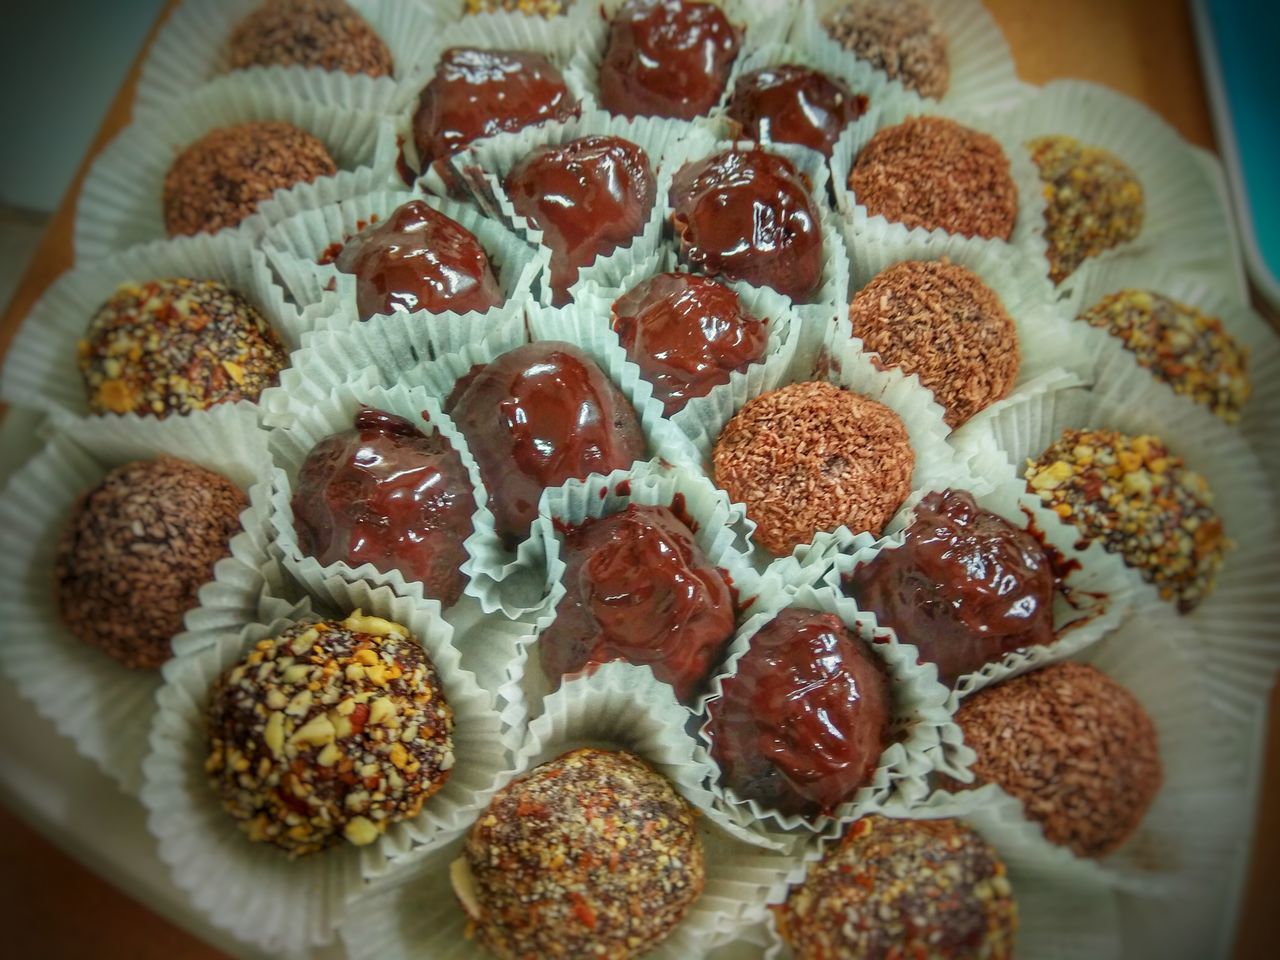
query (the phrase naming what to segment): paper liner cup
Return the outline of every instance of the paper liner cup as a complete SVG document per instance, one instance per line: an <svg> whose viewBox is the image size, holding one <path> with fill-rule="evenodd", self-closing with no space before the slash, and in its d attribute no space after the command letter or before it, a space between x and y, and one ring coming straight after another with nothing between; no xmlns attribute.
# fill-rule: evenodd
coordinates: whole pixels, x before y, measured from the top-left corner
<svg viewBox="0 0 1280 960"><path fill-rule="evenodd" d="M229 407L206 416L155 423L144 430L98 429L55 431L46 447L11 478L0 501L0 612L7 627L0 648L0 667L34 709L130 795L138 791L156 691L162 679L159 669L129 669L72 633L63 623L55 601L53 568L57 544L69 515L80 495L96 486L112 468L134 460L169 454L218 472L249 492L249 504L240 516L242 530L231 539L231 555L211 570L199 596L223 609L256 609L263 590L261 581L214 583L215 571L237 564L259 564L267 514L267 486L259 480L266 447L250 412Z"/></svg>
<svg viewBox="0 0 1280 960"><path fill-rule="evenodd" d="M258 205L257 211L227 231L255 240L266 227L298 211L327 204L383 186L394 173L395 148L390 121L378 115L306 100L262 85L253 77L231 75L215 80L170 107L140 116L97 156L85 179L77 206L74 237L76 256L83 260L99 258L126 247L166 237L162 205L162 184L175 157L188 145L216 128L254 120L286 121L309 132L325 143L338 169L337 174L279 190Z"/></svg>
<svg viewBox="0 0 1280 960"><path fill-rule="evenodd" d="M392 56L392 76L379 77L297 66L257 67L236 71L261 85L305 98L371 112L394 112L416 92L419 67L439 28L435 18L444 14L430 5L391 0L351 0L351 5L381 39ZM242 19L262 5L258 0L196 0L173 10L151 45L141 71L135 102L135 115L162 110L185 97L204 84L230 72L228 45L232 32Z"/></svg>

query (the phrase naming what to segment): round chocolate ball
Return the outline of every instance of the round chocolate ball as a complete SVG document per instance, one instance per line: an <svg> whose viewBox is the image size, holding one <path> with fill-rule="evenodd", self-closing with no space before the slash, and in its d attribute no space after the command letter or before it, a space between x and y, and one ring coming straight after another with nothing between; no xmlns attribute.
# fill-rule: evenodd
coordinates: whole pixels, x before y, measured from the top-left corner
<svg viewBox="0 0 1280 960"><path fill-rule="evenodd" d="M865 113L869 102L866 96L852 92L843 81L799 64L783 64L759 69L738 77L726 109L727 116L739 126L742 137L747 139L798 144L831 156L835 143L845 128Z"/></svg>
<svg viewBox="0 0 1280 960"><path fill-rule="evenodd" d="M950 80L950 67L945 36L928 6L918 0L850 0L824 18L824 26L832 39L907 88L925 97L940 98L948 92Z"/></svg>
<svg viewBox="0 0 1280 960"><path fill-rule="evenodd" d="M228 45L230 69L237 70L253 67L298 66L377 77L390 76L393 68L392 59L385 43L358 12L343 0L267 0L261 6L240 20L233 29Z"/></svg>

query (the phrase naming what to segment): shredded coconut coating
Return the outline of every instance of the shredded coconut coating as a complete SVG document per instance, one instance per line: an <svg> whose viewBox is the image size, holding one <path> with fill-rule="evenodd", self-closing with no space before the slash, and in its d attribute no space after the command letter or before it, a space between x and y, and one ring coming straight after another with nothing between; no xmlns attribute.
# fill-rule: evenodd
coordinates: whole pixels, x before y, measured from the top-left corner
<svg viewBox="0 0 1280 960"><path fill-rule="evenodd" d="M923 97L940 98L949 90L950 70L945 37L929 8L916 0L852 0L844 6L830 13L824 20L824 26L833 40Z"/></svg>
<svg viewBox="0 0 1280 960"><path fill-rule="evenodd" d="M668 936L703 890L705 879L702 848L695 830L695 813L664 778L630 753L581 748L540 766L499 791L469 833L462 857L452 868L455 889L471 919L468 931L497 956L509 960L551 957L587 957L623 960L645 954Z"/></svg>
<svg viewBox="0 0 1280 960"><path fill-rule="evenodd" d="M97 486L81 495L71 511L56 548L54 563L55 602L61 618L74 635L132 669L156 668L171 657L171 638L182 630L184 614L196 605L198 587L212 579L215 563L229 554L229 541L240 529L239 515L248 504L244 493L223 476L191 463L163 455L155 460L130 462L109 472Z"/></svg>
<svg viewBox="0 0 1280 960"><path fill-rule="evenodd" d="M259 121L214 129L185 148L177 157L164 178L163 209L168 236L212 233L238 225L276 191L336 173L337 168L324 143L306 131L285 122Z"/></svg>
<svg viewBox="0 0 1280 960"><path fill-rule="evenodd" d="M1083 145L1068 136L1046 136L1028 140L1027 147L1038 168L1046 201L1045 230L1051 279L1058 284L1077 269L1084 260L1137 237L1144 221L1144 198L1142 186L1130 168L1114 155L1100 148Z"/></svg>
<svg viewBox="0 0 1280 960"><path fill-rule="evenodd" d="M880 403L821 381L790 385L750 400L726 425L713 450L713 479L736 502L744 503L749 518L757 524L755 541L775 555L788 555L797 545L809 543L816 533L846 526L854 532L869 531L877 536L908 495L915 459L905 425L894 411Z"/></svg>
<svg viewBox="0 0 1280 960"><path fill-rule="evenodd" d="M210 692L207 720L208 752L205 768L213 789L250 840L274 844L295 857L320 851L344 840L359 847L374 843L390 824L417 816L426 800L442 788L454 766L452 712L433 664L404 626L356 611L344 621L299 622L277 637L261 640L240 663L222 675Z"/></svg>
<svg viewBox="0 0 1280 960"><path fill-rule="evenodd" d="M956 717L967 744L978 756L972 770L980 782L993 782L1022 802L1027 815L1042 824L1047 839L1085 857L1101 857L1115 850L1137 829L1162 784L1163 776L1155 726L1134 695L1092 666L1063 661L990 687L965 700Z"/></svg>
<svg viewBox="0 0 1280 960"><path fill-rule="evenodd" d="M1246 372L1248 351L1225 331L1222 321L1195 308L1149 290L1126 289L1108 296L1082 314L1078 318L1121 339L1140 364L1180 393L1209 408L1228 423L1239 422L1241 409L1252 392Z"/></svg>
<svg viewBox="0 0 1280 960"><path fill-rule="evenodd" d="M944 261L908 261L886 268L855 296L849 309L854 335L861 339L868 350L877 352L884 365L899 367L906 374L916 374L944 408L947 425L956 428L1012 390L1021 363L1015 325L997 295L972 270Z"/></svg>
<svg viewBox="0 0 1280 960"><path fill-rule="evenodd" d="M799 960L1006 960L1012 957L1018 913L1005 867L993 848L976 832L956 819L904 820L872 815L852 823L839 843L809 868L806 878L775 911L778 931Z"/></svg>
<svg viewBox="0 0 1280 960"><path fill-rule="evenodd" d="M1210 593L1229 546L1219 514L1212 508L1212 494L1205 479L1185 468L1183 461L1170 453L1158 436L1128 436L1111 430L1068 430L1036 460L1029 460L1025 474L1029 489L1065 521L1073 523L1086 540L1099 540L1107 551L1117 553L1183 613L1191 611Z"/></svg>
<svg viewBox="0 0 1280 960"><path fill-rule="evenodd" d="M276 384L289 356L272 328L244 296L218 282L179 278L123 284L92 317L85 335L77 344L78 365L87 390L89 409L96 414L135 414L162 417L205 409L222 402L256 401L263 389Z"/></svg>
<svg viewBox="0 0 1280 960"><path fill-rule="evenodd" d="M272 66L299 66L377 77L390 76L393 71L392 57L386 45L363 17L344 0L268 0L234 26L228 45L231 70Z"/></svg>
<svg viewBox="0 0 1280 960"><path fill-rule="evenodd" d="M864 205L870 213L913 228L936 229L972 237L1011 239L1018 210L1018 195L1005 154L995 138L940 116L912 117L899 124L879 130L859 153L848 181L857 203Z"/></svg>
<svg viewBox="0 0 1280 960"><path fill-rule="evenodd" d="M502 12L510 12L551 17L563 13L573 0L509 0L463 0L463 15Z"/></svg>

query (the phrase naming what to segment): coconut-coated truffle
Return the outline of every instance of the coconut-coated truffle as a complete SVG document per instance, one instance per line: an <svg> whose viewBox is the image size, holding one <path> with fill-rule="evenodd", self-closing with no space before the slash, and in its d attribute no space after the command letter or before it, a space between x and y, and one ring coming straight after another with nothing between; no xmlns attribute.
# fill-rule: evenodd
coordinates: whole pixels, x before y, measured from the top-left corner
<svg viewBox="0 0 1280 960"><path fill-rule="evenodd" d="M240 20L233 29L227 46L231 70L272 66L300 66L376 77L389 76L394 68L388 47L361 15L343 0L267 0L261 6Z"/></svg>
<svg viewBox="0 0 1280 960"><path fill-rule="evenodd" d="M923 97L940 98L948 92L950 80L950 68L945 36L928 6L918 0L850 0L824 18L824 26L833 40Z"/></svg>

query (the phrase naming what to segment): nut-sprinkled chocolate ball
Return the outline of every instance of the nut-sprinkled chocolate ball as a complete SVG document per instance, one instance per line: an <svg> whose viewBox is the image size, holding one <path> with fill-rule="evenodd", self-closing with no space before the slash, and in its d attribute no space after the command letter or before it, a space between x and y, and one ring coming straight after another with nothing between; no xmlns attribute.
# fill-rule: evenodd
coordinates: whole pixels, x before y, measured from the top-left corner
<svg viewBox="0 0 1280 960"><path fill-rule="evenodd" d="M945 38L930 8L918 0L851 0L824 18L824 25L831 38L856 55L924 97L941 98L949 89L950 67Z"/></svg>
<svg viewBox="0 0 1280 960"><path fill-rule="evenodd" d="M231 70L271 66L300 66L376 77L389 76L392 72L392 59L386 45L361 15L343 0L267 0L261 6L240 20L234 28L228 43Z"/></svg>

